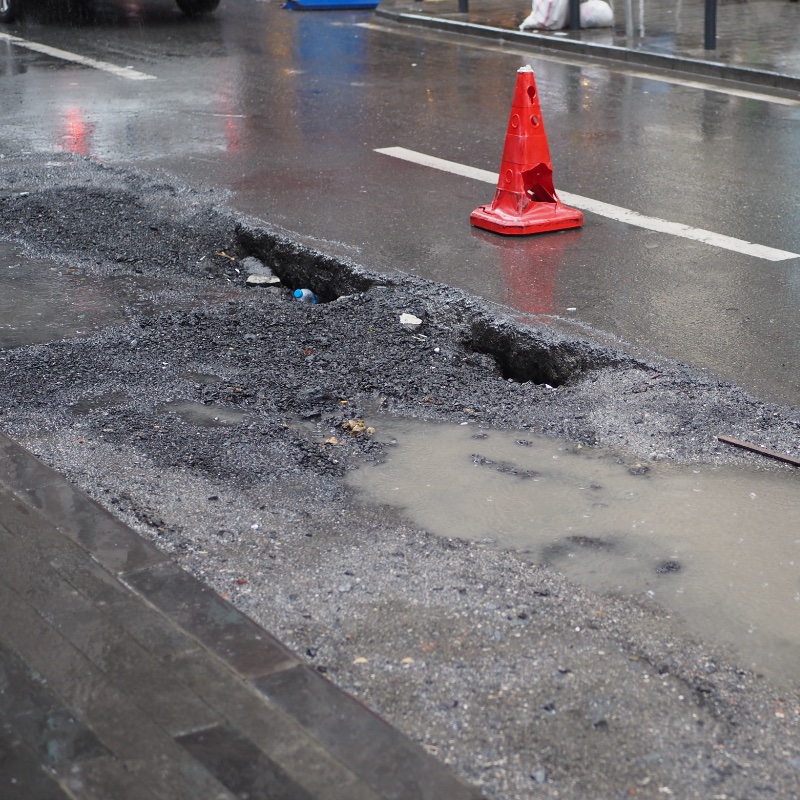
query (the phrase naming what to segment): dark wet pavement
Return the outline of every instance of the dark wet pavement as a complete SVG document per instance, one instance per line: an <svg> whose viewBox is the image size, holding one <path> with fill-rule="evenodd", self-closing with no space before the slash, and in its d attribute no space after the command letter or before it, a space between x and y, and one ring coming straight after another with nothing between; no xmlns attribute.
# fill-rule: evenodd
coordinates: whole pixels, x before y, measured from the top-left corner
<svg viewBox="0 0 800 800"><path fill-rule="evenodd" d="M680 33L668 21L679 6L648 4L632 48L619 48L619 30L523 36L515 29L530 5L471 3L469 15L458 15L456 0L389 0L375 11L295 12L264 3L227 0L214 17L189 25L169 5L153 4L118 7L94 27L72 28L39 22L11 26L14 34L148 73L153 80L126 81L4 43L7 85L21 111L0 122L0 147L50 153L55 148L115 164L169 172L193 184L219 188L220 201L316 249L382 271L410 272L510 307L535 323L542 320L678 359L746 388L761 399L800 405L800 321L796 314L800 231L794 223L798 200L800 93L770 87L775 69L791 82L800 4L787 0L758 0L745 6L720 5L716 61L769 74L763 84L722 83L697 56L703 8L680 9ZM493 197L493 185L398 160L376 151L398 146L489 172L498 168L516 69L528 62L534 65L558 189L669 223L786 251L789 257L775 262L586 211L583 229L514 241L469 227L470 212ZM670 65L652 71L640 57L660 57L671 52ZM774 27L768 42L754 47L768 19ZM397 12L413 13L416 24L397 24ZM457 36L435 28L457 22ZM574 51L577 45L595 48L592 57Z"/></svg>

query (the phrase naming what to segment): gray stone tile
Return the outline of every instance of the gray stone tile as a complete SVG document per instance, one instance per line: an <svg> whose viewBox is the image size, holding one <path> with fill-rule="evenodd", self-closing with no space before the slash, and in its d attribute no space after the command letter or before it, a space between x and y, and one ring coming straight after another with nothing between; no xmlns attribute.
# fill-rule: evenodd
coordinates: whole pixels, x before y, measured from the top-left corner
<svg viewBox="0 0 800 800"><path fill-rule="evenodd" d="M18 655L0 644L0 712L10 728L18 735L38 754L40 762L50 767L74 763L108 754L108 750L101 744L95 735L60 702L56 698L38 675L33 672Z"/></svg>
<svg viewBox="0 0 800 800"><path fill-rule="evenodd" d="M49 623L4 583L0 583L0 630L4 639L9 640L29 664L51 682L71 681L80 678L92 679L101 672L105 680L116 685L168 732L178 734L210 726L219 722L219 716L203 701L172 676L168 666L158 661L142 646L128 636L121 628L110 623L83 597L65 596L63 611L54 613Z"/></svg>
<svg viewBox="0 0 800 800"><path fill-rule="evenodd" d="M154 721L173 735L177 735L213 725L220 721L220 716L195 694L173 676L168 667L158 662L138 644L129 640L123 639L114 643L105 656L101 668L108 681L120 688Z"/></svg>
<svg viewBox="0 0 800 800"><path fill-rule="evenodd" d="M73 765L69 768L56 770L62 784L71 792L72 796L81 800L157 800L158 796L151 791L136 773L131 771L125 763L113 757L106 757Z"/></svg>
<svg viewBox="0 0 800 800"><path fill-rule="evenodd" d="M264 675L299 663L299 659L280 642L198 580L174 564L164 564L156 567L122 576L123 580L143 595L155 606L243 675L248 676Z"/></svg>
<svg viewBox="0 0 800 800"><path fill-rule="evenodd" d="M166 661L174 656L197 648L197 643L178 629L174 623L144 602L142 598L96 562L77 544L47 524L43 524L32 532L19 534L15 541L3 541L3 536L10 536L0 524L0 549L5 557L0 563L0 576L14 586L45 616L65 610L64 592L81 595L92 601L107 619L115 621L155 655L159 660ZM5 518L7 506L0 495ZM62 579L69 585L65 588L61 583Z"/></svg>
<svg viewBox="0 0 800 800"><path fill-rule="evenodd" d="M314 797L297 784L277 765L248 739L231 726L217 726L208 730L195 733L176 739L184 748L236 796L244 798L268 798L272 800L314 800Z"/></svg>
<svg viewBox="0 0 800 800"><path fill-rule="evenodd" d="M59 604L61 600L68 600L69 595L78 595L77 591L63 580L52 568L45 557L36 551L37 531L20 536L15 536L0 528L0 551L4 555L0 562L0 580L11 586L27 602L35 607L47 606L53 602Z"/></svg>
<svg viewBox="0 0 800 800"><path fill-rule="evenodd" d="M169 560L167 556L137 535L51 469L4 436L0 435L0 487L9 487L0 490L4 511L4 524L13 533L35 529L40 524L37 519L38 514L92 553L101 564L115 571L133 570ZM38 513L25 513L24 506Z"/></svg>
<svg viewBox="0 0 800 800"><path fill-rule="evenodd" d="M5 800L68 800L69 795L60 787L56 781L45 772L38 758L33 751L28 748L19 736L8 730L5 725L0 724L0 799Z"/></svg>
<svg viewBox="0 0 800 800"><path fill-rule="evenodd" d="M22 537L30 536L37 531L40 526L48 524L40 514L27 504L14 492L0 484L0 506L3 510L2 519L2 526L11 534Z"/></svg>
<svg viewBox="0 0 800 800"><path fill-rule="evenodd" d="M111 571L117 573L140 569L171 560L166 555L109 514L91 499L64 481L27 489L20 497L38 511L60 531L89 551L98 562Z"/></svg>
<svg viewBox="0 0 800 800"><path fill-rule="evenodd" d="M253 684L274 703L293 717L335 755L388 800L478 800L480 793L459 780L429 754L375 715L364 706L307 667L299 666L293 669L254 679Z"/></svg>
<svg viewBox="0 0 800 800"><path fill-rule="evenodd" d="M6 436L0 432L0 484L4 483L14 489L22 489L44 485L60 478L56 472L36 458Z"/></svg>
<svg viewBox="0 0 800 800"><path fill-rule="evenodd" d="M54 700L43 679L29 667L19 655L0 641L0 712L12 721L18 715L25 715L37 710L40 706L53 703Z"/></svg>
<svg viewBox="0 0 800 800"><path fill-rule="evenodd" d="M132 593L127 586L106 584L101 569L88 562L72 569L64 569L70 582L81 586L81 590L87 594L110 619L116 622L157 660L166 664L179 655L198 650L198 645L196 641L178 628L170 619L143 602L141 597ZM60 571L63 565L55 564Z"/></svg>
<svg viewBox="0 0 800 800"><path fill-rule="evenodd" d="M54 628L48 623L4 581L0 581L0 635L3 641L17 652L29 666L48 681L73 680L93 673L94 669L90 661Z"/></svg>
<svg viewBox="0 0 800 800"><path fill-rule="evenodd" d="M93 666L122 688L165 729L175 734L210 726L218 722L219 718L210 707L173 677L168 666L156 659L149 650L134 640L116 621L76 591L48 566L40 565L35 575L26 571L17 576L25 601L34 605L34 609L59 633L89 660Z"/></svg>
<svg viewBox="0 0 800 800"><path fill-rule="evenodd" d="M94 648L105 638L110 638L112 634L103 611L86 598L54 568L50 564L37 545L39 541L38 535L23 538L9 536L0 530L0 548L5 556L0 562L0 580L12 587L19 597L75 644L81 639L85 646L78 648L88 655L86 647ZM68 631L63 629L71 625L74 630ZM83 558L88 561L90 556L84 553ZM122 631L120 627L116 633L118 637Z"/></svg>
<svg viewBox="0 0 800 800"><path fill-rule="evenodd" d="M193 652L177 658L173 665L174 675L202 697L297 783L316 797L324 797L328 800L379 800L379 795L326 749L296 721L223 664Z"/></svg>
<svg viewBox="0 0 800 800"><path fill-rule="evenodd" d="M143 712L128 695L112 684L100 673L89 678L57 684L52 690L68 707L94 731L98 738L122 762L129 773L159 800L233 800L233 796L198 762L176 743L170 735Z"/></svg>

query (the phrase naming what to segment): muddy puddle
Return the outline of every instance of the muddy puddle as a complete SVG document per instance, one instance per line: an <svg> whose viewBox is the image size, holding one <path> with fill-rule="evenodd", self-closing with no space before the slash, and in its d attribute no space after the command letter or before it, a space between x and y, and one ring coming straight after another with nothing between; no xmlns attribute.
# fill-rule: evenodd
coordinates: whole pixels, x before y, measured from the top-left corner
<svg viewBox="0 0 800 800"><path fill-rule="evenodd" d="M87 335L100 326L122 322L126 317L122 302L104 287L98 279L87 276L83 271L56 264L50 261L23 257L17 248L9 244L0 242L0 348L9 348L52 341L57 339Z"/></svg>
<svg viewBox="0 0 800 800"><path fill-rule="evenodd" d="M9 243L0 241L0 349L5 349L89 335L106 326L126 323L136 314L152 315L162 311L190 307L201 299L207 303L222 302L232 295L223 289L213 288L189 297L173 289L175 281L141 275L94 275L82 269L48 260L25 257L19 248Z"/></svg>
<svg viewBox="0 0 800 800"><path fill-rule="evenodd" d="M226 427L235 426L254 419L253 415L235 408L210 405L192 401L171 401L161 405L156 409L158 413L175 415L181 418L185 423L198 427Z"/></svg>
<svg viewBox="0 0 800 800"><path fill-rule="evenodd" d="M536 563L548 563L592 591L648 597L682 620L692 634L724 649L742 664L784 685L799 685L797 666L800 661L800 471L748 467L678 466L660 462L639 463L600 448L589 448L520 431L480 430L474 425L440 425L408 421L380 420L371 422L388 445L383 463L368 463L350 472L349 480L367 502L399 507L412 522L440 536L472 539L519 551Z"/></svg>

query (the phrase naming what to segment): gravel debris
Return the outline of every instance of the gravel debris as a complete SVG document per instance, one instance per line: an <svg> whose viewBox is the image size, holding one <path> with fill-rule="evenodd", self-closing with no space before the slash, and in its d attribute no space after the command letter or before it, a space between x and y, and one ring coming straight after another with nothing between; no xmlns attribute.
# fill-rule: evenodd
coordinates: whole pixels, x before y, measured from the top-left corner
<svg viewBox="0 0 800 800"><path fill-rule="evenodd" d="M438 538L413 526L396 509L365 506L345 484L347 471L381 457L383 445L367 428L383 415L511 428L619 449L638 475L654 460L751 464L754 469L793 469L717 442L718 432L796 454L800 421L796 409L768 404L706 374L653 355L645 358L542 327L519 325L512 315L449 287L331 259L287 240L259 221L241 219L223 207L224 198L180 185L170 178L114 169L75 157L28 157L1 161L0 237L36 254L110 280L145 276L162 280L146 310L133 302L125 323L84 331L81 336L0 351L0 427L305 657L320 672L375 710L492 798L744 798L797 796L800 779L800 695L740 668L727 655L689 637L676 619L641 598L594 595L552 570L486 544ZM254 267L281 280L269 288L246 288ZM309 286L321 301L316 306L295 302L290 292ZM412 313L421 323L403 327L400 316ZM676 572L681 565L669 560L657 569Z"/></svg>

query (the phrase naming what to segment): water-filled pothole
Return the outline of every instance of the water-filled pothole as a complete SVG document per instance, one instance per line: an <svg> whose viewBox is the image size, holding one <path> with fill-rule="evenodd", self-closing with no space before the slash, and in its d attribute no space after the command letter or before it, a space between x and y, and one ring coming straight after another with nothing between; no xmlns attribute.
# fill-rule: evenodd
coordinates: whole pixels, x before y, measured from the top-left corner
<svg viewBox="0 0 800 800"><path fill-rule="evenodd" d="M783 683L796 683L800 643L800 473L781 470L707 466L678 466L662 462L641 464L604 449L584 447L519 431L480 430L470 425L457 426L384 419L373 423L387 445L385 461L351 471L349 479L367 501L399 507L411 521L441 536L487 541L523 552L533 561L550 563L577 582L597 591L647 596L682 618L691 633L730 650L740 662Z"/></svg>
<svg viewBox="0 0 800 800"><path fill-rule="evenodd" d="M205 404L187 400L185 401L171 401L163 404L157 408L157 412L170 414L180 417L185 423L199 427L226 427L238 425L255 418L252 414L238 409Z"/></svg>
<svg viewBox="0 0 800 800"><path fill-rule="evenodd" d="M180 288L174 279L137 274L98 275L77 266L70 266L51 260L27 257L16 245L0 241L0 349L12 348L49 342L60 339L88 336L105 327L128 322L135 315L152 316L161 312L197 306L198 301L208 306L222 303L235 296L235 291L226 285Z"/></svg>
<svg viewBox="0 0 800 800"><path fill-rule="evenodd" d="M62 338L87 335L98 327L125 321L127 317L122 301L110 284L87 274L82 270L59 265L47 260L24 257L18 248L8 243L0 242L0 349L42 343Z"/></svg>
<svg viewBox="0 0 800 800"><path fill-rule="evenodd" d="M116 406L122 405L130 401L130 397L127 393L120 391L112 391L96 397L86 398L73 404L69 407L72 412L77 415L88 415L95 411L100 411L113 408Z"/></svg>

